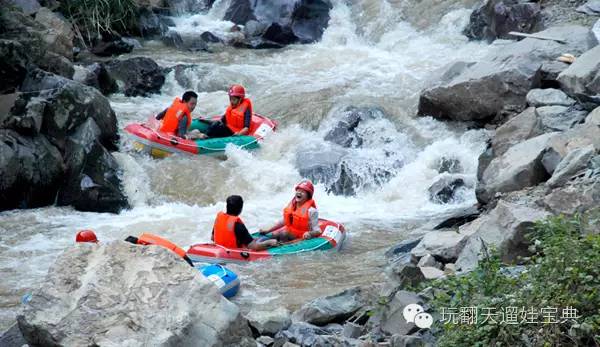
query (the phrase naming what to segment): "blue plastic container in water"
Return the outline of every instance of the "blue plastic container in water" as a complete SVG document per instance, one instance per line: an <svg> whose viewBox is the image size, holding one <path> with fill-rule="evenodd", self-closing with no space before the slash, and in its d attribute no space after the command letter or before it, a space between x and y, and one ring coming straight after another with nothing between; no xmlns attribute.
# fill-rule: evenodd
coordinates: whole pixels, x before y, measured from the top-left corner
<svg viewBox="0 0 600 347"><path fill-rule="evenodd" d="M197 265L196 267L203 275L217 286L222 294L225 298L230 298L236 295L239 290L240 285L240 281L237 275L232 271L221 265L217 264L205 264L201 265Z"/></svg>

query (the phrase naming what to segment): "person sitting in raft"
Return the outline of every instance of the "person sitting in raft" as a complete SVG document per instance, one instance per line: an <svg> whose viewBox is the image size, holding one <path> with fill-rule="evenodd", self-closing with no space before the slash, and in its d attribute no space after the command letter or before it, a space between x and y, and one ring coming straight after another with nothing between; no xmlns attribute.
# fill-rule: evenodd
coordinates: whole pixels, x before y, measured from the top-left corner
<svg viewBox="0 0 600 347"><path fill-rule="evenodd" d="M319 236L321 233L318 222L318 212L314 199L313 201L314 187L310 180L304 180L297 184L295 188L295 195L291 202L283 209L283 219L267 230L262 229L259 231L262 236L272 232L272 236L282 242L300 238L308 239Z"/></svg>
<svg viewBox="0 0 600 347"><path fill-rule="evenodd" d="M187 139L193 139L200 138L202 133L196 130L189 133L188 132L192 119L191 113L196 108L198 95L192 91L187 91L183 94L181 99L176 97L171 106L158 114L155 118L162 121L159 131Z"/></svg>
<svg viewBox="0 0 600 347"><path fill-rule="evenodd" d="M235 84L230 87L228 92L230 103L220 121L216 121L211 123L205 135L199 135L203 138L214 138L234 136L247 135L249 132L253 111L251 100L245 97L245 88L241 85Z"/></svg>
<svg viewBox="0 0 600 347"><path fill-rule="evenodd" d="M277 245L277 241L273 239L269 239L262 241L255 239L251 236L243 222L239 216L243 208L243 200L241 196L237 195L231 195L226 200L226 213L222 212L218 213L215 220L212 233L212 239L214 243L227 248L246 248L258 251L266 249Z"/></svg>

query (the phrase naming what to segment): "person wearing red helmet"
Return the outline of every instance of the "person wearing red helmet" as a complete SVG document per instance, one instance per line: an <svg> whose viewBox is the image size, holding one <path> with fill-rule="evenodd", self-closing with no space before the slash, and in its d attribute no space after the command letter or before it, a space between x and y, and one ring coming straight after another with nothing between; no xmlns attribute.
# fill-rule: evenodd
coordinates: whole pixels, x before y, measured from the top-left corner
<svg viewBox="0 0 600 347"><path fill-rule="evenodd" d="M210 125L206 133L206 138L226 137L231 136L247 135L249 132L253 111L253 107L250 99L246 98L245 89L242 85L235 84L230 87L228 94L230 103L223 116L220 121L214 122Z"/></svg>
<svg viewBox="0 0 600 347"><path fill-rule="evenodd" d="M291 202L283 209L283 219L270 228L260 230L260 234L264 235L271 232L274 237L283 242L299 238L309 239L320 235L321 231L318 224L318 212L315 201L313 200L314 186L310 180L303 180L295 186L295 195Z"/></svg>
<svg viewBox="0 0 600 347"><path fill-rule="evenodd" d="M98 243L98 240L96 234L91 230L81 230L77 232L76 237L76 242L78 243L87 242L94 243Z"/></svg>

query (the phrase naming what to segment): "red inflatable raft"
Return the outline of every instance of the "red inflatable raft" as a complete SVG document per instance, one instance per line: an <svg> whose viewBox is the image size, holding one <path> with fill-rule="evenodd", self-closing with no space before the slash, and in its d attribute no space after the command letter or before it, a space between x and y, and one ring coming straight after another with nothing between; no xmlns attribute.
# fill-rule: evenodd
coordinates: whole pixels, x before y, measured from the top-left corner
<svg viewBox="0 0 600 347"><path fill-rule="evenodd" d="M262 251L252 251L247 249L231 248L226 248L222 246L211 243L198 244L191 246L187 252L188 257L194 262L226 263L227 262L246 262L267 259L278 256L288 255L320 250L340 250L346 237L344 226L338 223L323 219L320 219L318 224L323 233L318 237L307 240L296 240ZM254 238L260 235L254 234Z"/></svg>

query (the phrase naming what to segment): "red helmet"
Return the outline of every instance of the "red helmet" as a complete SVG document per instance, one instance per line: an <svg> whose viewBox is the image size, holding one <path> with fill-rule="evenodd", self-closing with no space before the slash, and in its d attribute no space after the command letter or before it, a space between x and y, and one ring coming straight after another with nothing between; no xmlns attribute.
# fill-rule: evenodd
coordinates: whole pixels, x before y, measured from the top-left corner
<svg viewBox="0 0 600 347"><path fill-rule="evenodd" d="M300 189L301 189L307 192L312 196L314 193L314 188L313 183L309 180L304 180L300 182L295 186L295 190Z"/></svg>
<svg viewBox="0 0 600 347"><path fill-rule="evenodd" d="M245 89L242 85L236 84L235 84L231 86L228 92L228 95L231 96L239 97L244 98L245 96Z"/></svg>
<svg viewBox="0 0 600 347"><path fill-rule="evenodd" d="M99 242L94 231L90 230L81 230L77 232L76 237L76 242L91 242L95 243Z"/></svg>

